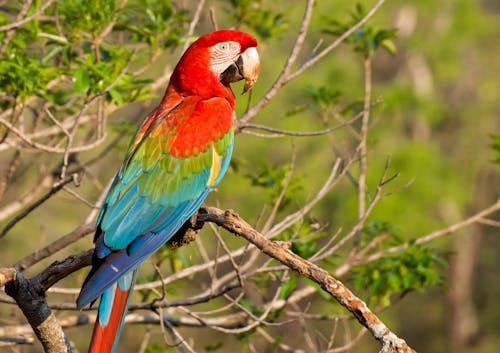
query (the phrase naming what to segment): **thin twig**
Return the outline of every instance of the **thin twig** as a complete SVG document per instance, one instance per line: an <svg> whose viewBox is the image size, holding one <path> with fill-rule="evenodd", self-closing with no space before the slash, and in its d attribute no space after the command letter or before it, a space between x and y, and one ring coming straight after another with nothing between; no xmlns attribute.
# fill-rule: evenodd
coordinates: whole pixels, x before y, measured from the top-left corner
<svg viewBox="0 0 500 353"><path fill-rule="evenodd" d="M281 73L271 87L261 99L249 110L243 115L237 123L237 129L239 132L239 125L248 123L278 92L286 83L302 74L307 69L311 67L341 44L352 34L356 31L373 16L384 2L384 0L379 0L361 20L340 36L331 44L317 54L311 57L306 61L295 71L291 73L291 67L295 62L302 47L307 31L312 13L314 1L308 0L303 20L291 52L285 65Z"/></svg>
<svg viewBox="0 0 500 353"><path fill-rule="evenodd" d="M190 22L188 30L184 38L185 38L185 42L182 51L183 54L186 51L189 46L191 42L191 37L193 36L194 30L199 21L205 2L205 0L200 0L198 3L195 13L191 22Z"/></svg>
<svg viewBox="0 0 500 353"><path fill-rule="evenodd" d="M216 15L215 13L215 9L212 7L211 6L209 10L210 20L211 22L214 30L218 30L219 28L217 21Z"/></svg>
<svg viewBox="0 0 500 353"><path fill-rule="evenodd" d="M270 214L267 219L261 231L265 234L271 227L274 221L279 208L284 198L289 185L292 179L293 174L295 166L296 156L296 150L294 145L292 145L292 154L289 169L284 179L281 187L281 191L272 209Z"/></svg>
<svg viewBox="0 0 500 353"><path fill-rule="evenodd" d="M9 31L19 27L35 19L41 15L54 1L55 0L47 0L40 8L39 10L34 13L34 14L23 19L3 26L0 26L0 32Z"/></svg>
<svg viewBox="0 0 500 353"><path fill-rule="evenodd" d="M308 0L306 6L302 22L288 58L280 74L272 86L262 98L256 104L256 105L246 112L237 123L237 130L239 130L239 126L249 122L276 94L281 88L284 85L289 81L290 72L292 67L296 61L302 48L305 39L312 15L313 10L314 0Z"/></svg>
<svg viewBox="0 0 500 353"><path fill-rule="evenodd" d="M500 210L500 197L495 203L473 215L472 216L443 229L437 230L417 238L413 241L378 252L364 258L355 264L362 264L375 261L381 258L401 251L415 244L424 244L446 235L454 233L463 228L471 225L475 223L481 223L484 218Z"/></svg>
<svg viewBox="0 0 500 353"><path fill-rule="evenodd" d="M57 239L53 242L46 246L34 252L20 260L13 265L18 271L23 271L29 268L40 261L52 255L58 251L64 248L80 239L88 234L92 234L95 230L95 226L92 224L84 224L66 235L61 237Z"/></svg>
<svg viewBox="0 0 500 353"><path fill-rule="evenodd" d="M240 131L245 133L247 129L253 129L265 131L275 133L274 135L263 135L263 137L276 137L289 136L306 137L310 137L324 135L349 125L360 119L364 115L361 113L350 119L344 122L328 128L323 130L315 131L304 132L300 131L293 131L276 128L264 125L249 123L244 124L240 125Z"/></svg>
<svg viewBox="0 0 500 353"><path fill-rule="evenodd" d="M371 58L365 58L364 62L365 93L364 91L364 107L360 133L359 154L359 167L358 190L358 218L361 218L365 212L365 208L367 193L366 189L367 167L367 141L369 117L370 113L371 99Z"/></svg>
<svg viewBox="0 0 500 353"><path fill-rule="evenodd" d="M53 185L48 191L34 202L25 208L24 208L22 212L16 216L6 224L0 232L0 238L6 235L9 230L13 227L21 220L46 201L59 191L67 184L71 183L73 180L73 176L71 175L62 180L61 180Z"/></svg>

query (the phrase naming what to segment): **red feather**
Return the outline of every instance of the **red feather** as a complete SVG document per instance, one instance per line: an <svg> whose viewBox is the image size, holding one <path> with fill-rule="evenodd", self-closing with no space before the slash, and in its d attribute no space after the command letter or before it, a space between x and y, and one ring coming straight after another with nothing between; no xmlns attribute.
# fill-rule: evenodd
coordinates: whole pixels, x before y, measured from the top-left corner
<svg viewBox="0 0 500 353"><path fill-rule="evenodd" d="M242 53L250 47L257 47L256 39L247 33L228 30L220 30L208 34L201 37L189 47L181 58L170 80L170 85L174 87L176 91L183 95L196 95L206 99L216 96L226 98L233 108L235 99L230 87L223 85L210 69L209 66L210 58L208 49L219 42L230 41L234 41L240 43L240 52Z"/></svg>
<svg viewBox="0 0 500 353"><path fill-rule="evenodd" d="M117 285L116 286L112 308L109 320L106 326L102 326L99 322L99 318L97 318L89 348L89 353L94 353L111 352L117 338L117 334L119 334L122 319L127 308L128 298L131 292L131 289L124 291Z"/></svg>
<svg viewBox="0 0 500 353"><path fill-rule="evenodd" d="M170 153L177 157L188 157L196 154L206 149L211 141L216 141L226 134L232 126L232 108L225 99L217 98L213 98L198 102L193 114L180 125L177 126L176 137L170 148ZM211 116L208 121L207 116ZM198 151L193 151L194 147ZM202 125L203 129L199 129Z"/></svg>

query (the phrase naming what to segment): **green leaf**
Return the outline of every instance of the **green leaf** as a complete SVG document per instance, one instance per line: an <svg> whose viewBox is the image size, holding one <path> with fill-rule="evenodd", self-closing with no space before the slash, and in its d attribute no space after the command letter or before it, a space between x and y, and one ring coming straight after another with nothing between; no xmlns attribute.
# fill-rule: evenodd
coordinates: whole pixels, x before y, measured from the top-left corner
<svg viewBox="0 0 500 353"><path fill-rule="evenodd" d="M395 44L392 40L387 39L382 41L381 40L380 45L383 47L391 54L396 54L397 50Z"/></svg>
<svg viewBox="0 0 500 353"><path fill-rule="evenodd" d="M240 23L245 25L252 29L261 39L266 40L275 36L284 31L287 27L286 17L285 16L286 12L280 12L276 9L271 9L269 5L264 3L262 0L231 0L231 15L233 16L235 23Z"/></svg>
<svg viewBox="0 0 500 353"><path fill-rule="evenodd" d="M315 87L317 86L308 85L306 88L306 94L312 99L315 104L321 108L326 108L337 104L341 96L340 91L327 86L323 86Z"/></svg>
<svg viewBox="0 0 500 353"><path fill-rule="evenodd" d="M291 295L297 286L298 280L299 279L295 276L291 276L290 279L283 283L280 290L279 297L280 299L285 300Z"/></svg>
<svg viewBox="0 0 500 353"><path fill-rule="evenodd" d="M318 249L316 242L312 239L307 239L309 240L301 241L296 241L292 243L291 251L296 254L304 258L308 258L312 256L317 253Z"/></svg>
<svg viewBox="0 0 500 353"><path fill-rule="evenodd" d="M78 68L73 74L73 83L74 91L77 93L86 93L88 90L90 86L90 77L88 72L87 69L83 68Z"/></svg>
<svg viewBox="0 0 500 353"><path fill-rule="evenodd" d="M391 294L404 292L410 290L421 290L441 283L441 276L440 271L445 263L443 258L433 253L430 248L420 245L412 244L403 251L397 254L382 258L372 263L359 266L354 268L353 271L356 276L355 284L356 288L366 288L370 290L371 294L371 299L376 301L382 305L386 305L390 304L390 298Z"/></svg>
<svg viewBox="0 0 500 353"><path fill-rule="evenodd" d="M390 39L395 37L396 33L396 29L392 28L382 28L365 23L359 29L349 36L346 42L353 46L354 51L361 53L366 58L371 58L376 51L380 48L386 49L389 53L394 54L396 50L395 44ZM355 25L365 16L366 12L362 5L358 3L355 7L355 11L351 15L350 20L343 22L336 19L330 19L327 26L323 30L324 32L338 36L344 33Z"/></svg>
<svg viewBox="0 0 500 353"><path fill-rule="evenodd" d="M205 347L205 351L209 352L213 352L218 350L224 346L223 342L220 341L206 346Z"/></svg>
<svg viewBox="0 0 500 353"><path fill-rule="evenodd" d="M154 344L149 344L146 348L146 353L162 353L173 352L174 350L174 348L170 346L157 343L152 343Z"/></svg>
<svg viewBox="0 0 500 353"><path fill-rule="evenodd" d="M115 102L119 105L123 104L124 101L122 95L115 89L111 89L109 92L110 95Z"/></svg>

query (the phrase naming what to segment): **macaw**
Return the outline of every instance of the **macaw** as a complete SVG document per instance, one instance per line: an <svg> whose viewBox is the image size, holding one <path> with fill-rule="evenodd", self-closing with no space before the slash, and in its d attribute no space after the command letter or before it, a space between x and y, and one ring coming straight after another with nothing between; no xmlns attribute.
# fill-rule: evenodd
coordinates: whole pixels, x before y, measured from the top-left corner
<svg viewBox="0 0 500 353"><path fill-rule="evenodd" d="M94 239L95 247L92 267L83 285L76 304L80 308L92 303L100 296L98 315L88 353L102 353L115 352L139 265L171 238L199 207L211 189L219 183L227 170L233 149L233 120L235 100L230 84L245 79L244 92L252 88L257 79L260 65L256 39L247 33L233 30L219 30L202 36L189 46L179 61L172 74L164 96L158 107L145 118L132 141L123 163L113 181L96 222L97 228Z"/></svg>

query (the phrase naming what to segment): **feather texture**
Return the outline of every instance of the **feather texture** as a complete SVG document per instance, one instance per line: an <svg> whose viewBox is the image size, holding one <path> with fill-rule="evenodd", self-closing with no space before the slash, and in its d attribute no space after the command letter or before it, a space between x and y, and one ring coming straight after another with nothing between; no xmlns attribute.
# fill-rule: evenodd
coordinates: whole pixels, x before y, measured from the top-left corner
<svg viewBox="0 0 500 353"><path fill-rule="evenodd" d="M136 277L136 270L133 271L122 277L122 279L106 290L102 295L98 313L98 318L95 325L91 343L89 349L89 353L98 353L111 352L115 350L117 345L123 324L130 296Z"/></svg>
<svg viewBox="0 0 500 353"><path fill-rule="evenodd" d="M92 268L83 285L76 305L81 308L91 303L101 296L97 320L89 352L105 353L115 351L138 267L142 262L169 240L200 206L210 190L219 183L227 170L233 149L234 135L232 126L234 106L234 96L229 85L222 84L217 76L210 69L209 47L226 40L239 41L242 51L256 46L255 39L247 34L230 30L214 32L200 38L186 51L173 73L162 102L142 123L109 190L97 219L97 229L94 239L96 249Z"/></svg>

